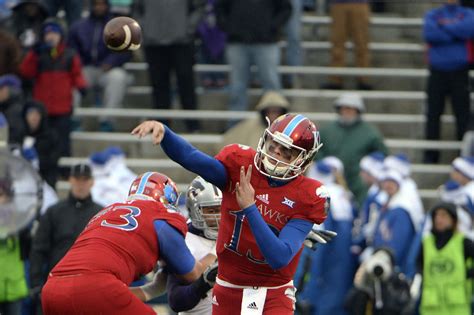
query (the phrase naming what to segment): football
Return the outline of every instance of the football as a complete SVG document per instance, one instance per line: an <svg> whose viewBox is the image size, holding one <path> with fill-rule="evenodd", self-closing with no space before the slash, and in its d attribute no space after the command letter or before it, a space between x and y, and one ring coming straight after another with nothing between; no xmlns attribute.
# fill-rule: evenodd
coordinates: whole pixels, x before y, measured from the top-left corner
<svg viewBox="0 0 474 315"><path fill-rule="evenodd" d="M139 24L133 19L129 17L121 16L112 19L105 25L103 33L103 38L104 42L109 49L116 51L136 50L140 48L141 42L141 28Z"/></svg>

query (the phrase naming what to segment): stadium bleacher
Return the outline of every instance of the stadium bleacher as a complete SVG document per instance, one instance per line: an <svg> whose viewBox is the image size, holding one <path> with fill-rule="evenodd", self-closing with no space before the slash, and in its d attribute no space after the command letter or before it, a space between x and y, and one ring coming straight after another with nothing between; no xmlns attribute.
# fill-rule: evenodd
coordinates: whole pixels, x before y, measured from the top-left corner
<svg viewBox="0 0 474 315"><path fill-rule="evenodd" d="M349 80L360 75L368 76L374 83L375 90L360 92L367 104L368 112L364 116L366 120L374 124L381 130L392 153L406 152L412 160L414 177L418 184L426 207L437 197L436 188L448 178L450 160L459 154L462 142L454 141L454 118L449 112L442 117L443 132L442 141L424 141L424 86L427 71L422 63L424 48L420 35L421 18L375 16L371 20L373 39L370 48L375 60L373 68L358 68L350 67L334 68L326 67L325 61L315 62L319 58L326 61L330 44L322 38L314 38L314 28L328 28L329 16L303 16L303 47L306 57L305 65L298 67L280 66L279 72L296 74L304 82L295 88L282 90L283 94L290 99L294 111L303 112L320 125L336 119L331 103L342 92L335 90L321 90L318 85L329 75L342 75ZM184 188L192 177L191 173L183 170L173 162L166 160L160 149L153 146L147 141L134 138L129 133L132 127L141 120L149 118L167 118L175 120L178 132L184 119L197 119L204 123L201 134L185 135L194 145L211 154L215 153L215 147L220 142L222 128L229 118L242 119L254 116L254 112L227 112L227 89L209 90L197 87L201 109L197 111L179 110L177 104L173 110L166 111L152 109L150 96L151 92L146 73L147 65L138 59L125 67L135 76L134 84L128 88L126 102L123 109L105 109L89 106L76 109L74 116L81 120L85 131L76 131L72 134L73 148L73 157L60 159L60 165L65 166L87 159L88 154L112 144L120 144L128 155L127 163L133 170L140 172L151 169L164 169ZM423 150L429 148L441 149L442 155L442 165L422 165L421 160ZM113 117L117 122L117 131L113 133L103 133L93 131L101 116ZM216 72L229 72L228 65L203 65L199 64L195 66L196 74L207 71ZM263 91L259 89L249 89L251 108ZM68 186L66 182L60 182L58 186L60 193L65 194ZM349 55L353 45L348 43ZM281 42L283 49L287 43Z"/></svg>

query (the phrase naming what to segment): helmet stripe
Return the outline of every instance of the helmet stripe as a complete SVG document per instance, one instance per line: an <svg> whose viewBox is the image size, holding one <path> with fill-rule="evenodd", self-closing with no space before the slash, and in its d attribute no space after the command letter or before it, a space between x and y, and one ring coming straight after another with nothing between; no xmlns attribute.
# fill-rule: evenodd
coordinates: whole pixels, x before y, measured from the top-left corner
<svg viewBox="0 0 474 315"><path fill-rule="evenodd" d="M290 136L292 132L293 132L300 122L307 118L306 117L302 115L296 115L288 124L283 131L283 134Z"/></svg>
<svg viewBox="0 0 474 315"><path fill-rule="evenodd" d="M147 182L149 178L153 173L154 172L148 172L143 175L141 180L140 181L138 188L135 194L143 194L143 192L145 188Z"/></svg>

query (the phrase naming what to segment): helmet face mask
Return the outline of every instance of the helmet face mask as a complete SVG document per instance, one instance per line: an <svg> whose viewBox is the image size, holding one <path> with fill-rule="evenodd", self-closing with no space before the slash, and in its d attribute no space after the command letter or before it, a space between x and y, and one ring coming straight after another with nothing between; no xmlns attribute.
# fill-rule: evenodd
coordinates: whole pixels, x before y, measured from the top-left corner
<svg viewBox="0 0 474 315"><path fill-rule="evenodd" d="M222 192L215 186L198 176L192 182L187 191L186 198L186 206L189 212L189 216L193 227L203 231L205 237L213 240L217 239L220 218L221 216L220 210L222 199Z"/></svg>
<svg viewBox="0 0 474 315"><path fill-rule="evenodd" d="M129 192L128 200L142 199L147 200L153 200L161 203L168 208L176 209L179 195L176 185L168 176L157 172L147 172L137 177L132 183Z"/></svg>
<svg viewBox="0 0 474 315"><path fill-rule="evenodd" d="M263 174L272 178L287 180L295 178L304 172L321 146L319 133L313 123L308 119L301 115L286 114L281 116L272 123L265 131L259 142L254 160L255 167Z"/></svg>

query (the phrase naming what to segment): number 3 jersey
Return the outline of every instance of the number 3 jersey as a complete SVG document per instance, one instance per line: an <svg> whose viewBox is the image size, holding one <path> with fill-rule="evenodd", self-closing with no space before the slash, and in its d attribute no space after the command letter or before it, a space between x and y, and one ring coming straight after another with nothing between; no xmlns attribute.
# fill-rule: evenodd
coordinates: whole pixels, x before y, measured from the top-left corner
<svg viewBox="0 0 474 315"><path fill-rule="evenodd" d="M240 168L252 165L251 184L255 191L255 203L264 220L276 235L292 219L300 219L319 224L326 219L329 199L324 186L317 181L303 176L299 176L284 185L275 187L270 186L268 178L257 170L254 165L255 150L245 146L234 144L224 147L216 157L225 166L228 176L226 186L223 190L223 197L220 223L217 246L219 266L219 278L233 284L247 286L277 286L285 284L292 280L301 254L301 249L288 265L278 270L273 270L266 262L258 247L247 220L240 214L235 192L235 185L240 179Z"/></svg>
<svg viewBox="0 0 474 315"><path fill-rule="evenodd" d="M158 237L154 225L154 220L164 220L178 231L185 237L188 229L184 217L175 211L169 210L159 202L147 200L135 200L124 203L115 203L103 209L93 217L65 256L52 271L53 275L58 276L94 272L102 272L111 273L128 285L135 280L153 270L159 258L159 248Z"/></svg>

